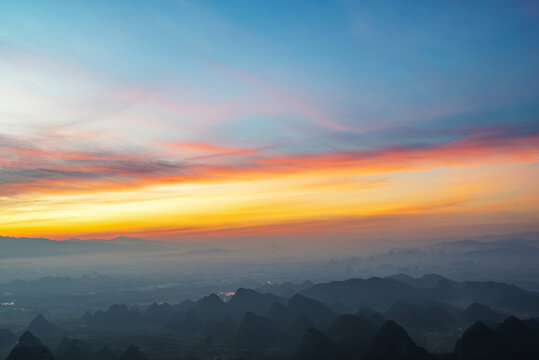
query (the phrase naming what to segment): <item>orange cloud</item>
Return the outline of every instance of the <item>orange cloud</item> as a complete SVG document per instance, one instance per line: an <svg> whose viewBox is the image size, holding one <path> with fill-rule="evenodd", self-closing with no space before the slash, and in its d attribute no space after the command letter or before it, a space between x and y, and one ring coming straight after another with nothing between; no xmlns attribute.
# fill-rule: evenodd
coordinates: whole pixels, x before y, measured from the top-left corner
<svg viewBox="0 0 539 360"><path fill-rule="evenodd" d="M351 151L296 155L279 155L264 153L254 150L199 143L166 143L166 148L191 149L201 153L199 157L185 156L181 151L168 159L160 158L159 152L134 154L132 153L43 149L28 145L0 144L4 155L0 160L3 171L2 193L6 195L32 191L56 192L67 191L103 191L127 189L167 183L229 181L270 178L277 174L299 174L308 172L321 173L331 171L336 174L340 172L366 175L378 173L420 171L440 167L456 167L486 164L527 163L537 161L539 136L520 136L517 141L510 137L497 137L495 133L474 135L436 146L422 147L393 147L367 151ZM230 163L204 163L204 154L236 157L241 160Z"/></svg>

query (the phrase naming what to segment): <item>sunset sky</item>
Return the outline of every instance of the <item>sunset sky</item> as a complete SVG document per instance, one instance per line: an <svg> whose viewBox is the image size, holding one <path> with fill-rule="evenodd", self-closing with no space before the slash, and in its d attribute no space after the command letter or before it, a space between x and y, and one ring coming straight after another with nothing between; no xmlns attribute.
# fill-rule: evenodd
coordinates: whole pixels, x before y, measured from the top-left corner
<svg viewBox="0 0 539 360"><path fill-rule="evenodd" d="M240 238L297 239L336 243L340 239L442 237L539 230L539 4L533 1L175 1L1 1L0 6L0 236L48 237L54 239L110 237L126 235L163 240Z"/></svg>

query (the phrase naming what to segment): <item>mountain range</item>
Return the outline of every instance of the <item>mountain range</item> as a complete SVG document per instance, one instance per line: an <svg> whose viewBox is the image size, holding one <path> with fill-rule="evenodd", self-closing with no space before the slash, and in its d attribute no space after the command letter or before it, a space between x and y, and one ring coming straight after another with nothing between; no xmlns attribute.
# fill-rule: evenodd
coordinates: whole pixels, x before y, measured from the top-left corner
<svg viewBox="0 0 539 360"><path fill-rule="evenodd" d="M29 323L19 343L13 348L9 360L20 359L21 354L39 353L45 359L69 360L117 359L146 359L219 358L332 359L415 359L537 359L539 340L539 295L508 284L497 282L458 282L433 273L417 278L402 274L382 278L353 279L323 283L284 284L264 287L265 291L240 288L226 301L214 293L194 301L186 300L176 304L154 303L144 308L115 304L106 309L93 312L88 311L80 318L52 322L40 313ZM2 330L0 342L12 346L15 336L8 330ZM272 289L281 294L284 288L297 290L294 294L283 296L268 291Z"/></svg>

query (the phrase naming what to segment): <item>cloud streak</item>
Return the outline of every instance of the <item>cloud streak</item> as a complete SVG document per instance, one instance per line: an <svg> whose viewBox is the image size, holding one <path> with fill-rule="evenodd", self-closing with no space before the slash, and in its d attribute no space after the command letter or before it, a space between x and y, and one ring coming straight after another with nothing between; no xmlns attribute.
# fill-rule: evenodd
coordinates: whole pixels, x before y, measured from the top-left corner
<svg viewBox="0 0 539 360"><path fill-rule="evenodd" d="M277 174L298 174L309 172L341 171L363 175L391 172L411 172L428 170L434 168L468 166L480 164L529 163L537 161L539 135L514 129L477 129L474 133L452 141L434 145L415 145L386 147L365 151L335 151L310 154L288 155L271 154L253 150L201 143L166 143L162 145L163 151L132 153L112 151L46 149L4 137L0 142L0 149L4 155L0 161L0 182L4 196L33 191L89 190L93 191L150 186L163 183L221 181L233 179L265 179ZM232 163L209 161L213 157L234 157Z"/></svg>

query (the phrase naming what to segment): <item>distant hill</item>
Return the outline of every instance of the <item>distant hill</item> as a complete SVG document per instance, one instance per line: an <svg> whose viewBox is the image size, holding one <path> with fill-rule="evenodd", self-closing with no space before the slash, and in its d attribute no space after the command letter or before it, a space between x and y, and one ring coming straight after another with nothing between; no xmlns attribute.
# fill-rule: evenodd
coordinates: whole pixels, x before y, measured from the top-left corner
<svg viewBox="0 0 539 360"><path fill-rule="evenodd" d="M376 332L364 358L367 360L413 360L432 359L432 356L424 349L418 346L414 342L403 328L393 321L389 320L384 323Z"/></svg>
<svg viewBox="0 0 539 360"><path fill-rule="evenodd" d="M30 332L26 331L19 339L15 347L8 356L6 360L55 360L55 359L50 350L45 346L41 342L41 341Z"/></svg>
<svg viewBox="0 0 539 360"><path fill-rule="evenodd" d="M407 276L395 276L384 278L374 277L366 279L353 279L316 284L300 293L304 295L327 304L339 302L349 306L366 307L381 310L385 310L399 301L414 302L426 300L458 305L464 304L468 305L477 302L508 312L528 313L536 316L539 315L539 293L527 291L515 286L500 282L486 281L470 281L458 282L433 274L417 279Z"/></svg>
<svg viewBox="0 0 539 360"><path fill-rule="evenodd" d="M28 324L27 330L33 334L41 339L47 340L60 338L65 335L65 331L59 327L53 324L48 320L41 314L39 314Z"/></svg>
<svg viewBox="0 0 539 360"><path fill-rule="evenodd" d="M515 359L524 360L531 360L539 358L539 332L514 316L510 316L501 324L493 329L489 327L482 322L477 322L464 332L463 336L457 343L455 349L455 354L461 359L466 360L470 359L477 360Z"/></svg>
<svg viewBox="0 0 539 360"><path fill-rule="evenodd" d="M251 312L247 312L240 323L236 335L236 342L239 347L253 348L270 346L278 341L280 335L277 329L270 320L270 318L259 316Z"/></svg>
<svg viewBox="0 0 539 360"><path fill-rule="evenodd" d="M229 304L237 310L242 312L251 311L258 314L267 314L270 310L271 306L276 302L284 302L284 300L275 295L269 294L262 294L256 291L250 289L240 288L235 292L233 297L230 299Z"/></svg>
<svg viewBox="0 0 539 360"><path fill-rule="evenodd" d="M0 253L0 258L23 258L46 257L72 255L84 255L117 252L127 253L134 252L159 252L174 249L177 251L182 249L179 245L154 241L150 241L138 238L126 237L122 236L107 240L103 239L82 240L76 239L61 241L56 241L44 238L27 238L5 237L0 237L0 247L3 249Z"/></svg>

